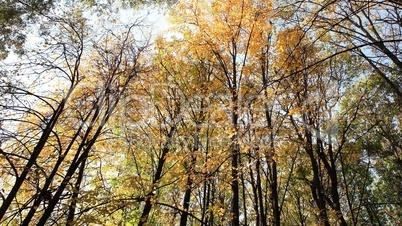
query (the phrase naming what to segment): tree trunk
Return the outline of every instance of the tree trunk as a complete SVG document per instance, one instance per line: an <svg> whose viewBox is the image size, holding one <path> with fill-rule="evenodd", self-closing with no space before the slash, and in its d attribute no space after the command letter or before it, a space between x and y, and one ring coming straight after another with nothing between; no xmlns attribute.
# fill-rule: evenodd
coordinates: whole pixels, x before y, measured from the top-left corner
<svg viewBox="0 0 402 226"><path fill-rule="evenodd" d="M146 198L144 207L139 221L138 226L141 226L145 225L148 219L150 211L151 211L153 205L153 201L152 200L155 195L155 192L157 184L161 178L165 161L166 161L166 156L169 152L170 151L170 147L173 137L175 130L175 126L171 127L165 144L162 150L162 154L159 159L157 169L155 173L152 185L151 191L149 193Z"/></svg>
<svg viewBox="0 0 402 226"><path fill-rule="evenodd" d="M270 159L266 159L269 161L270 177L270 198L272 209L272 225L276 226L280 226L280 213L279 202L278 187L277 170L277 166L275 156L274 134L273 131L272 113L269 108L269 107L266 103L265 106L265 112L270 139L270 152L272 153L267 153L274 157ZM265 91L266 98L269 98L267 92Z"/></svg>
<svg viewBox="0 0 402 226"><path fill-rule="evenodd" d="M263 198L264 200L263 192L261 176L260 168L261 168L260 164L260 160L258 160L257 163L257 185L258 199L260 211L259 216L260 214L261 221L261 225L263 226L267 226L267 215L265 210L264 203Z"/></svg>
<svg viewBox="0 0 402 226"><path fill-rule="evenodd" d="M271 193L270 197L271 203L273 210L273 214L272 225L276 226L280 226L280 214L279 201L278 190L277 173L277 169L276 162L274 159L273 162L271 164Z"/></svg>
<svg viewBox="0 0 402 226"><path fill-rule="evenodd" d="M313 198L317 205L318 209L319 224L322 224L326 226L330 226L327 213L326 204L326 203L322 189L322 183L320 179L320 168L316 158L315 158L313 150L312 137L312 133L308 130L306 130L305 133L306 142L305 149L310 159L311 164L313 172L313 179L310 186Z"/></svg>
<svg viewBox="0 0 402 226"><path fill-rule="evenodd" d="M77 201L84 172L86 164L87 158L84 158L83 162L81 163L77 180L73 189L73 194L71 198L71 202L69 208L69 210L67 218L67 226L71 226L74 225L74 218L76 207Z"/></svg>
<svg viewBox="0 0 402 226"><path fill-rule="evenodd" d="M199 149L199 126L198 124L196 125L197 129L194 139L194 147L193 147L190 165L190 168L187 173L188 173L186 188L185 194L183 200L183 210L184 210L181 215L180 222L180 226L186 226L187 224L189 205L190 207L190 201L193 183L194 179L193 180L194 168L195 167L197 158L196 157L196 153Z"/></svg>
<svg viewBox="0 0 402 226"><path fill-rule="evenodd" d="M332 142L330 135L328 141L329 141L328 150L330 161L331 167L329 173L328 171L331 182L331 194L332 200L334 204L333 210L335 210L338 221L341 226L347 226L346 220L344 219L343 214L341 210L340 199L338 191L338 181L336 167L335 159L333 155ZM320 140L321 145L322 145L322 141Z"/></svg>
<svg viewBox="0 0 402 226"><path fill-rule="evenodd" d="M234 104L233 111L233 117L232 122L234 127L235 133L232 137L231 140L232 141L231 148L231 156L232 154L231 161L231 174L232 178L231 179L232 201L232 216L231 225L234 226L239 226L240 224L239 217L240 213L239 208L240 208L239 201L239 156L238 133L238 112L237 99L237 95L234 96L232 104L233 103Z"/></svg>

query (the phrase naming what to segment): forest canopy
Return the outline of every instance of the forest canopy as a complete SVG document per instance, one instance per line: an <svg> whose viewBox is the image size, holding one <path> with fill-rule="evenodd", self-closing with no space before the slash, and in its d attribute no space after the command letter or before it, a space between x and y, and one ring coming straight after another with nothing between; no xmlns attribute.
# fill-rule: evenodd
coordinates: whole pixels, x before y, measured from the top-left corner
<svg viewBox="0 0 402 226"><path fill-rule="evenodd" d="M257 0L164 1L132 0L111 1L81 0L46 0L36 1L4 0L0 5L0 225L249 225L343 225L402 225L402 5L400 1L338 0L329 1Z"/></svg>

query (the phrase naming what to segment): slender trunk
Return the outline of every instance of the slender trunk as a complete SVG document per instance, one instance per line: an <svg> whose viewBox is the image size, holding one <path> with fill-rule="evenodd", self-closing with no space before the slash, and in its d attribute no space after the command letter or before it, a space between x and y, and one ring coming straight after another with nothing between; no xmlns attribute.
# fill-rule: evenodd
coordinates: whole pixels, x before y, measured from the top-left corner
<svg viewBox="0 0 402 226"><path fill-rule="evenodd" d="M299 194L297 192L296 197L297 204L298 214L300 221L301 226L305 226L305 220L303 215L303 211L302 213L303 209L302 208Z"/></svg>
<svg viewBox="0 0 402 226"><path fill-rule="evenodd" d="M272 221L272 225L276 226L280 226L280 215L279 200L278 189L277 168L276 160L277 159L273 158L270 161L270 182L271 180L270 187L271 191L270 195L270 199L272 208L272 215L273 213ZM265 105L267 121L270 135L270 151L273 153L269 153L273 156L275 156L274 136L273 131L272 116L269 110L267 105Z"/></svg>
<svg viewBox="0 0 402 226"><path fill-rule="evenodd" d="M254 202L255 220L257 223L258 226L260 222L259 199L257 188L257 187L260 182L257 175L257 179L254 179L255 176L254 175L252 167L252 157L251 159L252 154L250 150L249 153L249 162L248 160L249 168L249 173L251 184L253 195ZM258 173L260 162L259 163L260 160L257 153L256 158L256 164L255 169L256 167L256 173L259 174ZM255 148L255 152L257 152L258 148Z"/></svg>
<svg viewBox="0 0 402 226"><path fill-rule="evenodd" d="M272 208L272 225L276 226L280 226L280 219L281 211L279 205L278 183L277 174L277 166L275 158L272 158L269 163L270 173L270 200ZM268 36L268 42L266 48L262 49L261 66L262 83L265 88L268 84L268 79L269 59L268 57L270 45L270 36ZM270 151L273 153L268 153L275 157L274 134L273 129L274 127L272 119L272 110L270 109L268 104L264 104L265 111L265 115L267 122L267 126L269 130L270 142ZM271 98L268 93L266 87L264 90L264 95L267 100ZM265 216L262 222L264 226L268 224Z"/></svg>
<svg viewBox="0 0 402 226"><path fill-rule="evenodd" d="M339 224L342 226L347 226L347 224L343 216L343 214L341 210L339 193L338 192L338 183L337 172L336 168L335 159L333 155L332 142L330 135L328 141L329 141L328 150L331 166L330 171L328 172L330 177L331 183L331 195L334 205L333 209L336 211L336 215L338 219ZM320 140L321 145L322 145L322 141Z"/></svg>
<svg viewBox="0 0 402 226"><path fill-rule="evenodd" d="M320 168L316 159L314 155L313 148L312 139L312 135L310 131L306 129L305 134L306 142L305 149L307 153L309 156L313 172L313 179L310 186L314 201L316 202L318 209L319 224L322 224L326 226L330 226L328 218L326 206L326 202L324 198L324 195L322 190L322 186L320 178Z"/></svg>
<svg viewBox="0 0 402 226"><path fill-rule="evenodd" d="M232 111L232 125L234 128L234 134L231 138L231 174L232 178L231 180L232 202L232 215L231 226L239 226L240 224L239 217L240 213L240 209L239 198L240 200L239 191L239 147L238 140L239 136L238 125L239 112L238 99L238 94L235 86L232 89L232 102L233 106ZM234 80L234 84L237 82Z"/></svg>
<svg viewBox="0 0 402 226"><path fill-rule="evenodd" d="M148 219L149 215L150 212L153 206L152 200L155 195L155 191L157 188L157 184L160 180L162 176L163 169L166 159L166 155L169 153L170 147L173 137L175 130L175 126L171 127L165 144L162 150L162 154L159 159L157 169L155 173L153 181L151 190L147 196L146 198L144 207L138 225L139 226L145 225Z"/></svg>
<svg viewBox="0 0 402 226"><path fill-rule="evenodd" d="M208 210L210 203L214 203L215 202L216 192L216 188L215 184L209 183L208 182L208 186L207 201L208 199L207 205L207 209L205 210ZM214 225L214 212L212 211L210 211L205 222L209 222L209 225Z"/></svg>
<svg viewBox="0 0 402 226"><path fill-rule="evenodd" d="M240 198L239 193L239 161L240 157L239 142L239 130L238 126L239 114L239 93L241 78L241 69L239 75L237 69L237 44L234 37L232 39L231 43L232 51L231 49L232 62L232 75L226 74L228 78L229 85L231 95L232 113L232 125L234 130L234 134L231 139L231 145L232 143L231 152L232 157L231 166L231 176L232 174L231 188L233 197L232 198L232 218L231 225L236 226L240 226L239 214L240 216L240 206L239 202Z"/></svg>
<svg viewBox="0 0 402 226"><path fill-rule="evenodd" d="M268 164L269 164L270 174L270 198L272 209L272 225L276 226L280 226L280 216L279 199L278 189L277 168L276 159L272 158ZM270 143L270 151L273 153L268 153L272 156L275 156L274 134L273 129L274 128L272 120L272 112L267 104L265 104L265 114L269 131ZM268 100L269 97L267 91L265 89L265 95ZM266 81L264 78L263 82L266 83Z"/></svg>
<svg viewBox="0 0 402 226"><path fill-rule="evenodd" d="M325 198L323 192L322 183L320 179L320 174L321 170L319 164L319 163L314 155L312 136L311 131L305 128L304 136L300 133L297 134L299 140L304 141L304 146L303 144L304 149L309 157L313 173L313 179L309 183L311 192L313 199L317 206L318 212L318 224L321 225L330 226L327 213L326 204ZM291 115L290 118L291 122L295 129L298 130L298 128L294 119ZM306 113L303 113L303 122L307 125L307 117Z"/></svg>
<svg viewBox="0 0 402 226"><path fill-rule="evenodd" d="M192 154L190 165L190 168L187 173L188 173L187 181L185 194L183 200L183 210L184 210L181 215L180 222L180 226L186 226L187 224L189 205L190 207L190 201L193 183L194 179L193 177L194 171L194 166L195 168L197 158L196 157L196 153L199 149L199 126L198 124L196 125L197 129L194 139L194 146L191 154Z"/></svg>
<svg viewBox="0 0 402 226"><path fill-rule="evenodd" d="M74 218L76 207L77 201L84 172L87 158L84 158L84 159L80 166L79 171L78 177L73 189L73 194L71 198L71 203L70 203L68 215L67 220L67 226L71 226L74 225Z"/></svg>
<svg viewBox="0 0 402 226"><path fill-rule="evenodd" d="M201 219L204 223L208 221L208 215L207 217L208 210L207 212L209 205L210 187L210 182L208 176L204 178L203 187L203 193L202 204Z"/></svg>
<svg viewBox="0 0 402 226"><path fill-rule="evenodd" d="M188 213L190 203L191 193L192 190L191 187L193 183L193 180L191 179L191 175L189 175L187 180L186 189L183 201L183 209L180 220L180 226L185 226L187 225Z"/></svg>
<svg viewBox="0 0 402 226"><path fill-rule="evenodd" d="M271 203L273 210L273 216L272 225L276 226L280 226L280 215L279 200L278 191L277 172L277 167L276 162L274 159L273 162L271 164L271 170L272 168L271 175L271 195L270 200L271 198Z"/></svg>
<svg viewBox="0 0 402 226"><path fill-rule="evenodd" d="M331 181L331 195L334 206L333 208L336 212L336 217L337 215L339 225L343 226L347 226L348 225L345 220L343 216L343 214L340 207L340 200L338 190L338 184L336 171L332 171L330 175Z"/></svg>
<svg viewBox="0 0 402 226"><path fill-rule="evenodd" d="M261 163L259 159L257 162L256 168L257 166L257 185L258 199L260 211L259 216L260 214L261 224L263 226L267 226L267 215L264 207L265 207L263 199L264 199L263 190L261 180L261 173L260 169L261 167Z"/></svg>
<svg viewBox="0 0 402 226"><path fill-rule="evenodd" d="M234 147L232 153L232 166L231 173L232 177L231 188L233 197L232 198L232 224L230 224L234 226L238 226L240 225L239 220L239 182L238 161L238 152L236 147Z"/></svg>
<svg viewBox="0 0 402 226"><path fill-rule="evenodd" d="M305 127L304 132L304 142L305 140L304 148L309 157L313 173L313 179L310 185L312 195L318 209L318 224L321 225L330 226L329 221L326 204L325 195L323 189L323 183L321 179L321 174L322 170L320 161L322 153L318 148L316 152L318 156L317 158L314 154L313 141L313 137L311 129L315 128L314 123L312 119L312 115L309 104L302 103L309 99L309 89L308 74L303 74L302 85L303 89L302 92L297 94L300 105L304 105L308 110L302 114L302 119ZM324 158L324 165L328 165Z"/></svg>
<svg viewBox="0 0 402 226"><path fill-rule="evenodd" d="M240 174L240 178L242 186L242 197L243 203L244 219L244 225L248 225L248 218L247 213L248 213L245 200L246 200L246 196L245 189L243 189L247 186L245 186L245 182L244 175L242 174ZM241 163L241 159L239 159L240 165L242 165Z"/></svg>
<svg viewBox="0 0 402 226"><path fill-rule="evenodd" d="M204 178L203 187L203 197L202 212L202 216L201 218L204 226L208 225L208 219L209 219L207 214L208 214L209 203L212 202L210 198L211 194L211 187L212 179L209 177L211 176L209 171L207 171ZM205 150L205 162L208 162L209 160L209 147L210 143L209 136L209 130L208 128L207 135L208 133L207 140Z"/></svg>

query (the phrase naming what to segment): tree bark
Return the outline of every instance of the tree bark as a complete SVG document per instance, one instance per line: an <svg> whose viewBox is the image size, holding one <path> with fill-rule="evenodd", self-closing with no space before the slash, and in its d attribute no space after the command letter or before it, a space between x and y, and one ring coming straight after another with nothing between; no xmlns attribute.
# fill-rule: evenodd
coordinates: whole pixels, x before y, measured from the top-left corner
<svg viewBox="0 0 402 226"><path fill-rule="evenodd" d="M240 197L239 196L239 156L238 133L238 111L237 100L238 102L237 94L235 94L232 102L234 105L232 115L232 122L234 127L235 133L231 139L232 144L231 145L231 174L232 178L231 179L232 201L232 216L231 225L236 226L240 225L239 217L240 213L239 208L240 208L239 201Z"/></svg>

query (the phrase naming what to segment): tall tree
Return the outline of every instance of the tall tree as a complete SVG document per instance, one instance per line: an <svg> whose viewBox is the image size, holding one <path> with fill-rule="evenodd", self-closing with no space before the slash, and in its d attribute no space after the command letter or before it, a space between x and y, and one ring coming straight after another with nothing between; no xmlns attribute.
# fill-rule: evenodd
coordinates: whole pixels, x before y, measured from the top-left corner
<svg viewBox="0 0 402 226"><path fill-rule="evenodd" d="M177 22L183 23L182 28L184 30L184 38L189 41L200 44L191 46L194 48L205 48L205 50L213 54L216 69L218 74L215 77L220 80L228 95L228 100L223 99L223 104L227 106L231 122L229 128L233 132L230 137L231 141L228 150L231 161L231 181L230 183L232 195L231 202L232 225L240 225L240 195L241 185L239 184L240 174L240 127L241 109L245 99L243 87L243 79L249 75L245 71L245 65L249 63L249 53L251 44L256 40L258 31L256 27L261 28L270 29L268 18L270 11L269 3L257 1L232 1L226 2L212 1L214 2L202 3L183 2L177 6L176 12L180 12L179 14L181 18L176 18Z"/></svg>
<svg viewBox="0 0 402 226"><path fill-rule="evenodd" d="M392 77L392 74L397 73L402 69L402 63L398 57L398 53L400 50L401 34L400 30L401 4L396 1L333 1L314 4L306 3L301 8L308 7L307 24L318 33L332 33L340 36L342 41L338 39L334 43L338 50L336 54L348 51L353 51L368 62L372 67L391 88L390 91L396 94L400 100L402 96L401 85L398 79ZM325 58L327 60L330 56Z"/></svg>
<svg viewBox="0 0 402 226"><path fill-rule="evenodd" d="M138 74L140 69L139 57L148 42L140 43L133 39L132 32L138 25L137 23L124 27L128 30L118 36L110 31L100 36L97 40L93 40L92 50L87 52L88 45L91 41L88 36L89 29L86 25L86 20L81 10L73 7L74 12L65 12L65 15L56 16L48 23L56 25L50 34L44 37L45 45L34 51L33 59L28 58L27 63L38 75L39 79L54 78L51 82L56 84L65 81L70 82L59 86L60 90L38 90L30 91L18 86L10 87L9 95L25 98L35 97L31 103L36 104L44 109L32 109L22 102L18 105L12 106L8 105L4 106L10 114L8 121L17 123L22 129L25 124L29 128L39 127L42 131L31 136L27 134L20 136L32 138L22 141L16 136L12 137L15 141L6 141L6 148L2 150L2 154L14 170L15 183L11 187L1 207L1 216L6 223L10 221L16 216L20 216L19 224L26 225L36 222L43 225L51 217L60 217L60 214L54 214L54 209L70 202L67 222L74 222L77 199L87 162L96 142L102 135L107 122L113 113L121 97L125 93L128 86ZM21 207L17 202L23 190L25 196L31 197ZM12 117L15 112L26 112L22 121ZM95 64L90 71L88 65L93 63L95 58ZM14 124L8 124L10 130L15 129ZM25 68L17 69L21 73L26 73ZM14 162L12 156L19 156ZM71 189L70 182L75 184ZM78 177L75 176L78 168ZM28 189L30 184L35 185ZM115 40L109 40L113 36ZM54 92L53 95L46 92Z"/></svg>

